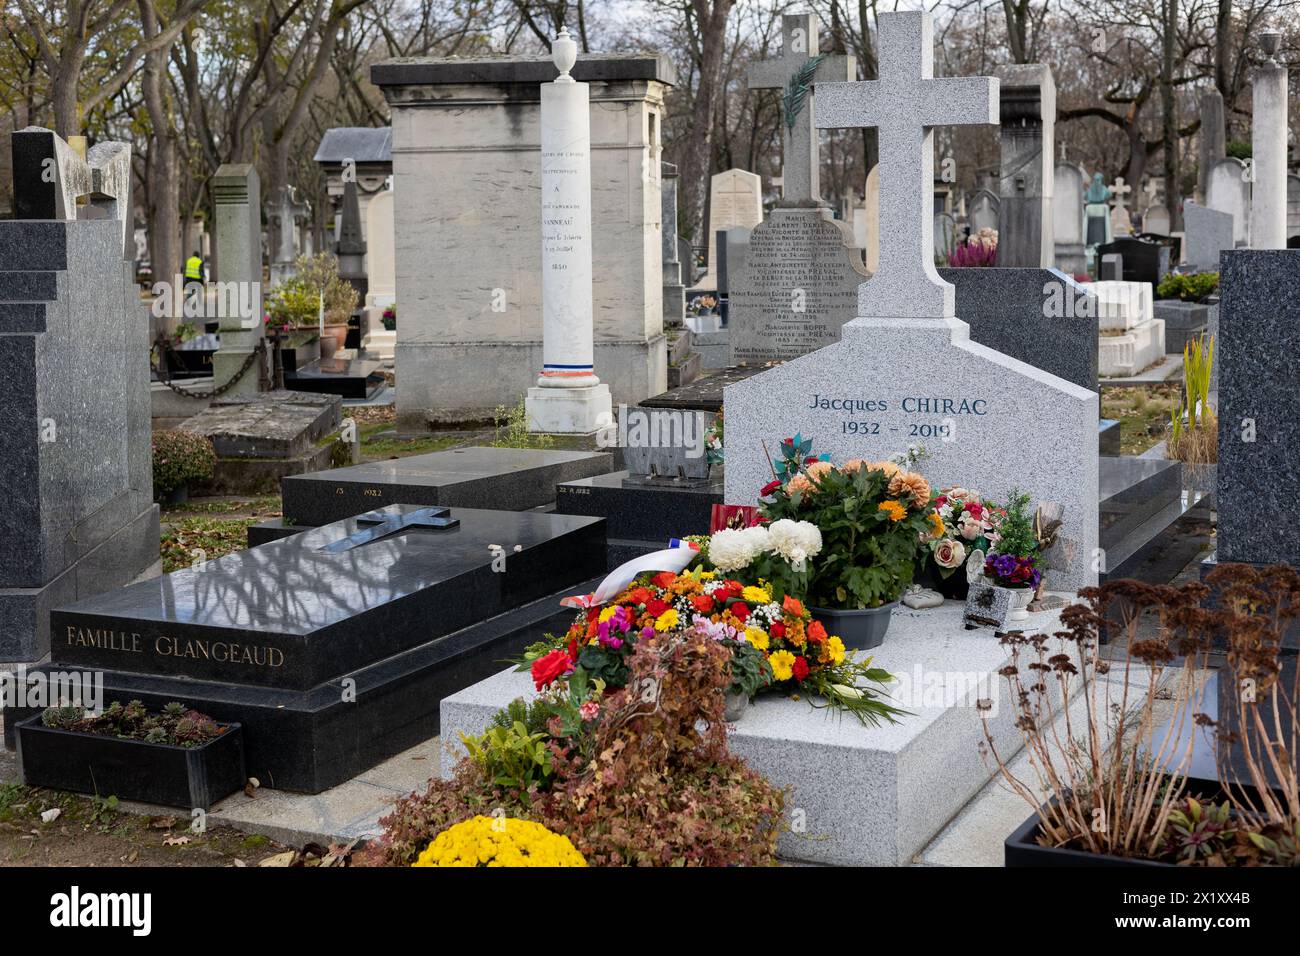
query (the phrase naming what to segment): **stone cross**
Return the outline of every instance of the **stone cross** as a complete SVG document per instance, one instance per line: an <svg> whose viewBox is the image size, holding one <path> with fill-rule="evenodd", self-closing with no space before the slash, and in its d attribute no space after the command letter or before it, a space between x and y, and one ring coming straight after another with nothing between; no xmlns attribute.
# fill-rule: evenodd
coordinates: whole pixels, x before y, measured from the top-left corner
<svg viewBox="0 0 1300 956"><path fill-rule="evenodd" d="M800 106L791 124L787 111L799 96L799 73L817 59L807 86L830 81L846 82L855 79L856 61L853 56L819 55L819 20L815 14L783 15L783 34L782 55L776 59L762 61L751 66L748 73L748 89L777 89L783 91L782 111L783 165L781 177L784 203L792 205L822 205L819 189L818 131L813 122L814 91L809 87L804 89Z"/></svg>
<svg viewBox="0 0 1300 956"><path fill-rule="evenodd" d="M933 127L953 125L997 125L999 116L999 84L995 77L933 77L933 21L924 10L880 14L878 25L879 79L865 82L819 84L817 128L874 127L878 129L881 201L879 219L881 241L877 273L859 288L858 318L933 320L946 325L954 314L954 288L938 276L934 262L933 223Z"/></svg>
<svg viewBox="0 0 1300 956"><path fill-rule="evenodd" d="M430 507L395 515L378 512L371 512L356 517L358 525L368 525L348 536L321 547L320 551L335 553L347 551L378 540L416 528L443 530L453 529L459 525L459 519L450 516L450 509L443 507Z"/></svg>
<svg viewBox="0 0 1300 956"><path fill-rule="evenodd" d="M1132 187L1126 184L1122 176L1117 178L1113 184L1109 187L1112 195L1115 199L1115 210L1127 210L1126 202L1124 197L1132 191Z"/></svg>

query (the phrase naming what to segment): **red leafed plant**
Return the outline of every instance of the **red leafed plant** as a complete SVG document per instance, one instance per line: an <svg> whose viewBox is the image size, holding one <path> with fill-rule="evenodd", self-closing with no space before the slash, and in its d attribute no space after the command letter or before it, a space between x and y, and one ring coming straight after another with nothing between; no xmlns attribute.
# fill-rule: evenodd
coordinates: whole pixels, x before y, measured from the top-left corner
<svg viewBox="0 0 1300 956"><path fill-rule="evenodd" d="M384 835L358 857L360 864L408 866L441 830L478 814L505 813L508 817L532 820L568 837L590 865L766 865L774 863L783 809L784 794L728 751L723 715L725 691L729 684L729 652L712 639L690 630L673 630L638 641L629 662L628 684L604 697L583 741L552 734L549 744L552 773L545 787L534 783L526 789L502 785L478 761L462 758L451 780L432 780L426 792L405 797L383 821Z"/></svg>

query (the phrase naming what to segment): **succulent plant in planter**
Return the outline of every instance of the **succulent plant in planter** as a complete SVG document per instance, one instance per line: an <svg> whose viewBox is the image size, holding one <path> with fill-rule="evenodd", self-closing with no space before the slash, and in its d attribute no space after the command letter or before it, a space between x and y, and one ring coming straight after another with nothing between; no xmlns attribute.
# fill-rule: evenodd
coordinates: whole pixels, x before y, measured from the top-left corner
<svg viewBox="0 0 1300 956"><path fill-rule="evenodd" d="M1081 603L1065 609L1057 638L1011 632L1001 639L1011 650L1013 663L1001 672L1008 683L1000 699L1012 701L1014 725L1024 743L1029 771L1012 771L994 736L992 714L986 705L984 755L1008 785L1034 808L1034 813L1006 842L1007 865L1210 866L1296 865L1300 860L1300 773L1291 754L1300 712L1300 670L1280 666L1282 637L1300 606L1300 571L1281 565L1261 570L1225 563L1198 582L1175 588L1120 580L1080 591ZM1226 658L1217 679L1233 691L1219 697L1217 709L1206 706L1205 665L1216 641L1226 641ZM1088 700L1077 722L1063 732L1053 701L1076 694ZM1199 749L1213 743L1218 780L1195 779L1189 775ZM1101 656L1101 632L1122 632L1130 654L1122 663Z"/></svg>
<svg viewBox="0 0 1300 956"><path fill-rule="evenodd" d="M211 441L204 436L181 429L163 429L153 432L152 440L153 483L155 498L170 504L181 504L187 499L189 483L209 480L213 476L216 464L216 455Z"/></svg>

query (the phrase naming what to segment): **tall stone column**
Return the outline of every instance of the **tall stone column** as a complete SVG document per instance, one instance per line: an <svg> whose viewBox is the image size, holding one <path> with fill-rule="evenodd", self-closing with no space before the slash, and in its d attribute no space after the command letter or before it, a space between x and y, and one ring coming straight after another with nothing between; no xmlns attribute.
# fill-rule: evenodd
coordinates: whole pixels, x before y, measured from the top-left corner
<svg viewBox="0 0 1300 956"><path fill-rule="evenodd" d="M1281 42L1281 33L1270 31L1261 35L1261 46L1268 60L1253 76L1252 154L1254 175L1251 204L1251 224L1250 247L1257 249L1286 249L1287 186L1288 88L1288 68L1276 58Z"/></svg>
<svg viewBox="0 0 1300 956"><path fill-rule="evenodd" d="M218 169L213 179L214 213L217 252L213 294L219 317L220 347L213 357L214 385L220 386L237 376L239 381L225 394L232 396L253 394L260 390L264 370L265 352L244 370L244 364L263 338L260 183L255 167L248 164L225 164Z"/></svg>
<svg viewBox="0 0 1300 956"><path fill-rule="evenodd" d="M594 373L594 346L592 274L591 179L589 85L577 82L568 74L578 58L576 43L563 27L552 46L552 58L561 75L541 88L541 186L543 345L543 366L537 386L529 389L525 402L531 431L588 434L609 421L612 409L610 391Z"/></svg>

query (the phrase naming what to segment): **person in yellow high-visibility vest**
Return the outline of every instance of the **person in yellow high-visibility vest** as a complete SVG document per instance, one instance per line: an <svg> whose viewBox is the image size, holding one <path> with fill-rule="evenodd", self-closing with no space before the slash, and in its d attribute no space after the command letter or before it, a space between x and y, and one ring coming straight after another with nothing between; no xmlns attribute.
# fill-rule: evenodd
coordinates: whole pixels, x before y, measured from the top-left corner
<svg viewBox="0 0 1300 956"><path fill-rule="evenodd" d="M187 260L184 269L184 281L185 293L187 298L193 295L202 295L205 281L205 267L202 257L198 252L194 252Z"/></svg>

